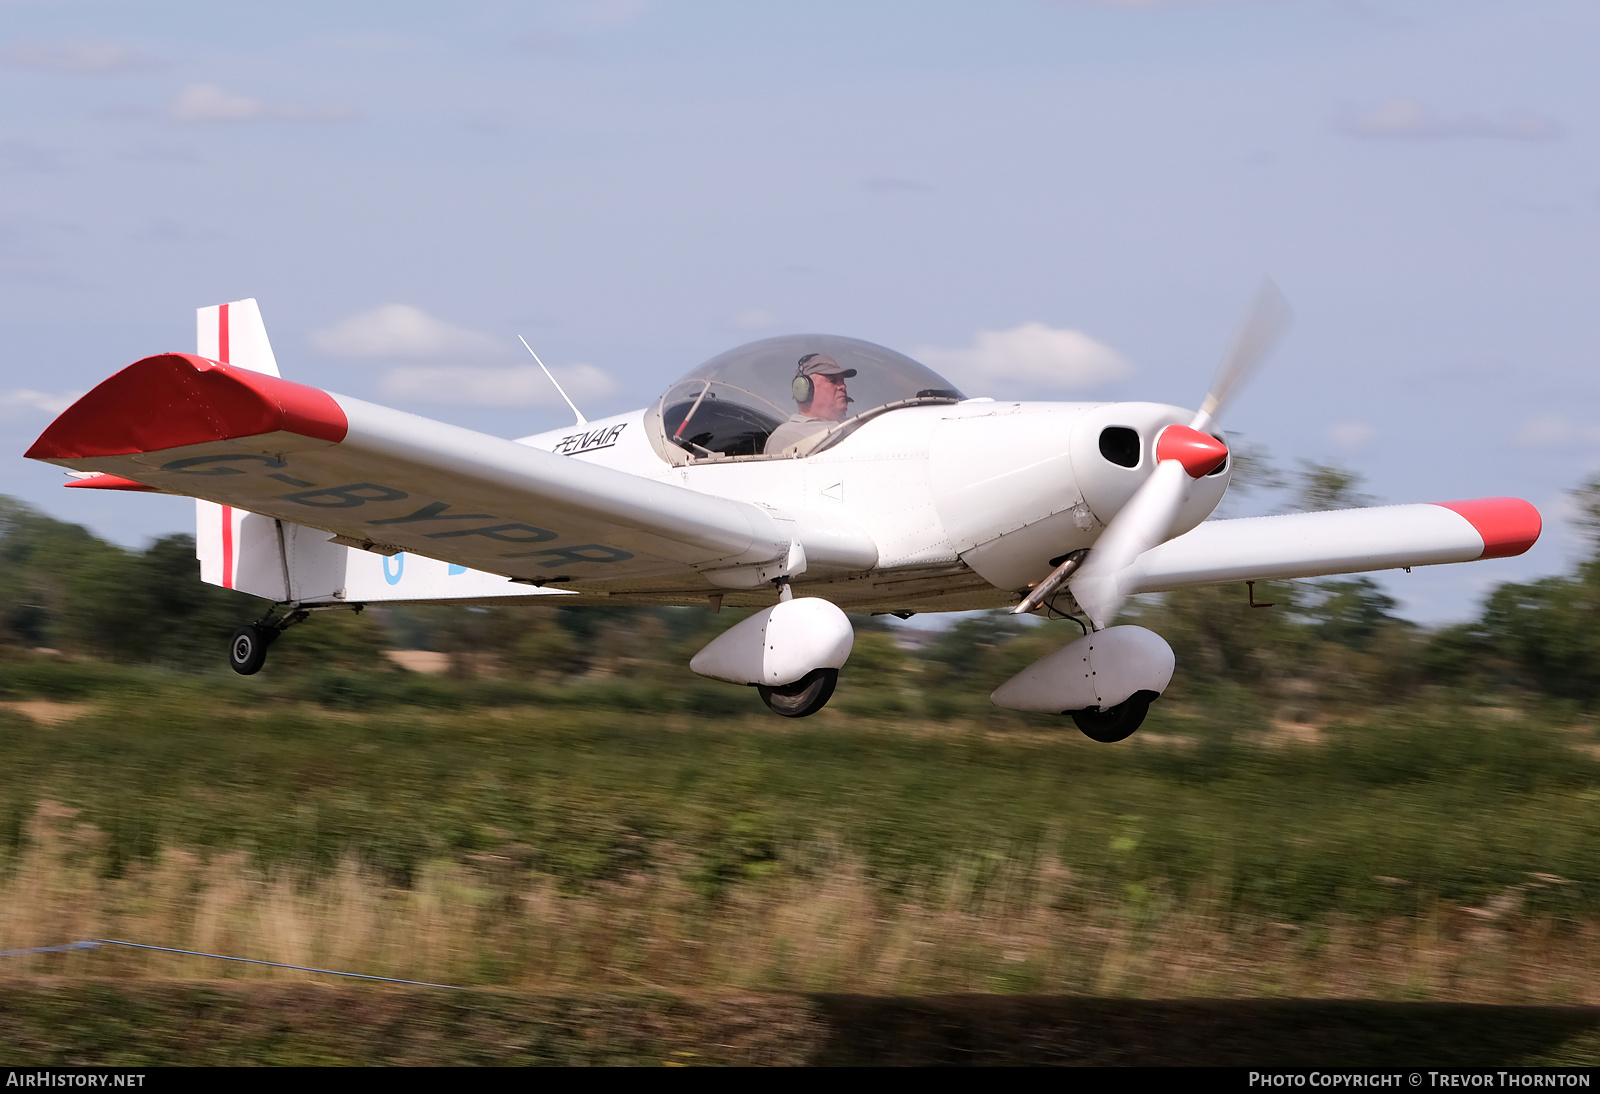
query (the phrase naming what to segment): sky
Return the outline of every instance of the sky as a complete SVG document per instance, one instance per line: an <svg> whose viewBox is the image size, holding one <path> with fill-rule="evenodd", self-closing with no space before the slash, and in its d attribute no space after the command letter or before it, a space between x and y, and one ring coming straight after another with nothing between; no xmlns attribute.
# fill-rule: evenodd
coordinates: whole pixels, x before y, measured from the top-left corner
<svg viewBox="0 0 1600 1094"><path fill-rule="evenodd" d="M504 436L521 436L571 421L516 340L524 335L592 418L644 405L697 363L746 340L805 330L861 337L922 358L973 394L1042 399L1147 399L1195 407L1262 278L1271 277L1296 310L1294 327L1221 424L1284 468L1325 460L1360 473L1366 492L1387 503L1512 495L1532 500L1546 516L1546 536L1524 557L1384 577L1406 616L1430 624L1466 619L1495 584L1566 571L1584 547L1568 525L1569 491L1600 471L1600 75L1600 6L1589 0L1018 0L792 4L674 0L240 5L0 0L0 452L0 491L129 546L193 527L185 500L60 490L61 471L20 455L70 399L140 356L193 348L195 307L255 296L286 377Z"/></svg>

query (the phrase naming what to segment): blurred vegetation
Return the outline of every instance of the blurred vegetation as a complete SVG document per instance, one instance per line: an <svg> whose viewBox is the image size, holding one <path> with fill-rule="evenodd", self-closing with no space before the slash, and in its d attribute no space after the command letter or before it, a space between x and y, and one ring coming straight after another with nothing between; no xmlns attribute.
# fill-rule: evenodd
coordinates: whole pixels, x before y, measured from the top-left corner
<svg viewBox="0 0 1600 1094"><path fill-rule="evenodd" d="M1600 489L1600 479L1578 490L1580 522L1597 550L1570 575L1502 585L1489 595L1476 619L1443 628L1425 629L1398 617L1396 603L1370 576L1256 584L1254 608L1243 586L1219 586L1134 598L1123 617L1161 632L1177 651L1178 676L1169 700L1209 701L1216 694L1240 695L1255 716L1313 722L1438 693L1468 692L1512 705L1556 699L1590 708L1600 697ZM272 652L267 691L345 707L386 704L456 707L536 701L626 709L693 710L716 716L757 710L753 695L693 676L686 667L693 653L740 616L701 609L493 607L430 604L374 607L361 614L328 611L287 632ZM221 649L231 629L260 615L266 605L245 595L201 584L190 536L166 536L142 551L126 550L6 498L0 503L0 657L36 659L46 650L66 660L156 666L210 676L223 672ZM1078 634L1076 622L1023 620L993 613L962 617L942 632L891 628L880 618L856 617L857 644L835 704L851 714L981 719L994 724L1040 724L990 707L986 695L1005 678ZM1353 472L1331 465L1304 463L1284 474L1260 451L1242 454L1240 493L1276 496L1281 510L1313 510L1373 503ZM442 654L449 669L442 678L403 672L383 651L398 649Z"/></svg>
<svg viewBox="0 0 1600 1094"><path fill-rule="evenodd" d="M1088 743L1065 719L997 710L986 697L1004 679L1079 634L1077 623L973 613L936 632L890 628L882 618L857 617L857 645L833 704L803 723L772 718L752 691L703 680L686 669L693 652L740 617L738 611L419 605L324 613L285 633L263 675L237 678L221 663L226 634L265 605L200 583L187 536L128 551L11 501L0 522L0 884L23 884L46 802L78 819L88 843L63 858L101 887L159 875L175 854L248 859L253 893L286 870L303 879L363 870L375 908L395 892L472 892L475 921L523 923L522 895L543 884L609 925L628 908L661 908L674 927L638 926L651 943L737 927L752 894L787 893L784 915L813 916L806 892L868 892L860 923L961 922L961 943L931 952L924 973L794 974L807 983L854 984L864 990L1098 988L1058 929L1073 918L1136 932L1201 907L1210 931L1264 923L1310 941L1343 924L1426 917L1442 905L1491 925L1514 913L1559 932L1588 930L1600 916L1600 747L1594 710L1600 697L1600 549L1570 575L1498 587L1472 622L1431 630L1398 618L1396 602L1368 577L1257 585L1255 609L1239 586L1137 598L1126 616L1162 633L1177 651L1179 674L1141 732L1123 746ZM1352 473L1314 464L1282 476L1257 456L1256 479L1291 508L1339 507L1361 499ZM952 954L1025 912L1056 972L1012 968L1000 942L977 973ZM446 672L408 672L387 655L394 650L431 651ZM493 983L513 975L486 949L469 975ZM1600 482L1581 492L1587 529L1600 532ZM59 940L6 928L0 899L0 941L19 946ZM1312 969L1320 942L1288 947ZM769 982L747 968L739 983Z"/></svg>
<svg viewBox="0 0 1600 1094"><path fill-rule="evenodd" d="M1195 707L1159 704L1128 747L1096 746L1059 720L1037 722L1044 732L993 731L968 721L916 731L896 715L869 717L829 711L800 723L777 723L769 714L731 715L573 703L438 712L389 705L361 713L268 699L266 687L221 691L173 674L147 670L116 704L88 704L62 724L41 728L22 710L0 710L0 860L22 852L39 801L62 801L99 834L100 872L113 877L174 847L214 854L245 850L261 867L331 870L349 856L404 888L432 863L495 856L575 892L666 869L706 900L774 875L805 879L856 862L885 899L914 895L965 869L985 875L1047 856L1080 880L1077 898L1137 891L1142 900L1186 900L1205 890L1223 913L1306 923L1334 913L1368 919L1421 913L1435 900L1475 906L1539 873L1561 880L1527 890L1526 903L1562 920L1600 919L1600 762L1592 725L1547 705L1520 715L1468 705L1409 704L1325 725L1314 742L1281 741L1241 692ZM3 682L13 695L30 682L7 666ZM84 691L113 683L103 672Z"/></svg>

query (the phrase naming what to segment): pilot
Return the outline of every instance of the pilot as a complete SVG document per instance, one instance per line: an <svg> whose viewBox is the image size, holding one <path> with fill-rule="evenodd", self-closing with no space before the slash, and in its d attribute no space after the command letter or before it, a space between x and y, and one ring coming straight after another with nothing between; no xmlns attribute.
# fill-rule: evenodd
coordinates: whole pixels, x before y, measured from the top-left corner
<svg viewBox="0 0 1600 1094"><path fill-rule="evenodd" d="M810 353L799 359L791 391L799 410L777 427L768 438L764 450L768 454L778 454L846 419L848 404L853 401L848 395L845 381L857 374L857 370L844 368L832 357L822 353Z"/></svg>

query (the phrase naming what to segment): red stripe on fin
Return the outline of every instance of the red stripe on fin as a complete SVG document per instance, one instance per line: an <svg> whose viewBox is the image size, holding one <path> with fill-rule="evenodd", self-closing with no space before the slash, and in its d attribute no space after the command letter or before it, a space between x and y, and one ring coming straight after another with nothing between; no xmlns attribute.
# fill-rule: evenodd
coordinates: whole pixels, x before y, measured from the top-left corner
<svg viewBox="0 0 1600 1094"><path fill-rule="evenodd" d="M234 588L234 560L233 507L224 505L220 507L221 517L223 587L230 589Z"/></svg>

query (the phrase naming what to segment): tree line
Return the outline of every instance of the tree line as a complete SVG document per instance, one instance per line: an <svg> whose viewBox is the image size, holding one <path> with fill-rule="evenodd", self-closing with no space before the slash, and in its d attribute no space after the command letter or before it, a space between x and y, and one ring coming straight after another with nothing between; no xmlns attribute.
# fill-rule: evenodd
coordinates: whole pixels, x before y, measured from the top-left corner
<svg viewBox="0 0 1600 1094"><path fill-rule="evenodd" d="M1254 597L1271 608L1253 608L1243 586L1218 586L1133 598L1123 619L1158 630L1178 653L1177 696L1240 687L1284 710L1397 702L1426 689L1472 690L1482 694L1529 693L1589 705L1600 697L1600 478L1575 491L1592 550L1570 574L1497 586L1472 620L1439 628L1421 627L1396 615L1397 604L1370 576L1257 584ZM233 628L262 614L264 601L201 582L192 536L166 535L141 550L125 549L13 499L0 498L0 658L59 656L200 672L222 671L224 642ZM738 616L695 608L471 607L431 604L375 607L361 614L331 611L289 631L273 651L273 671L388 668L385 649L424 649L445 654L456 677L518 677L551 682L616 675L672 687L689 683L688 658ZM1030 662L1078 635L1071 620L1039 623L998 612L964 617L940 632L892 632L882 618L860 617L849 675L889 696L981 695ZM1273 496L1280 510L1333 509L1368 503L1356 475L1333 465L1306 463L1287 475L1256 454L1245 454L1236 480L1242 493Z"/></svg>

